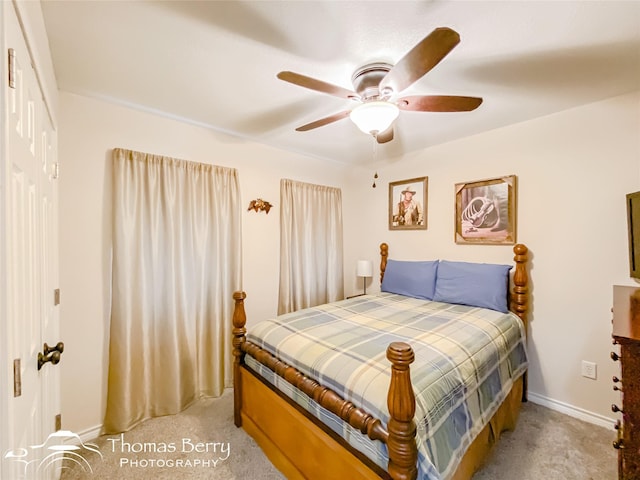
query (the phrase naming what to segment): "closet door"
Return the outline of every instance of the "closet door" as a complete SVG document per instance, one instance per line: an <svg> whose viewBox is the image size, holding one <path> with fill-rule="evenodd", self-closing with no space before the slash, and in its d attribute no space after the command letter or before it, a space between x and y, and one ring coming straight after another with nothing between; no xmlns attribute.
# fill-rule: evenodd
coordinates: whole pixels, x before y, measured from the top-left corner
<svg viewBox="0 0 640 480"><path fill-rule="evenodd" d="M2 83L4 87L4 117L6 121L6 149L3 153L3 219L5 236L2 253L5 267L3 313L6 317L6 336L2 351L9 388L2 388L3 426L2 479L53 479L59 476L60 463L48 457L49 435L57 429L55 416L59 409L59 369L49 361L39 368L38 358L46 343L53 346L58 343L57 270L57 197L55 174L55 135L13 2L3 2L6 55L8 77Z"/></svg>

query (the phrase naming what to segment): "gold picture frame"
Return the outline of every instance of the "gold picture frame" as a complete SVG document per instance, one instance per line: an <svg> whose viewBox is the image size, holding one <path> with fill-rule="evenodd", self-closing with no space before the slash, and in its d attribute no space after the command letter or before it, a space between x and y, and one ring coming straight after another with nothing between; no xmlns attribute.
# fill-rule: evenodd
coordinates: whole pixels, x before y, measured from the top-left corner
<svg viewBox="0 0 640 480"><path fill-rule="evenodd" d="M628 243L629 245L629 258L630 276L637 279L640 279L640 191L637 192L626 194L627 209Z"/></svg>
<svg viewBox="0 0 640 480"><path fill-rule="evenodd" d="M457 183L455 187L455 243L460 244L488 244L513 245L516 241L516 174L507 176L471 182Z"/></svg>
<svg viewBox="0 0 640 480"><path fill-rule="evenodd" d="M388 218L389 226L389 230L412 230L427 229L428 182L428 176L393 182L389 182L389 214Z"/></svg>

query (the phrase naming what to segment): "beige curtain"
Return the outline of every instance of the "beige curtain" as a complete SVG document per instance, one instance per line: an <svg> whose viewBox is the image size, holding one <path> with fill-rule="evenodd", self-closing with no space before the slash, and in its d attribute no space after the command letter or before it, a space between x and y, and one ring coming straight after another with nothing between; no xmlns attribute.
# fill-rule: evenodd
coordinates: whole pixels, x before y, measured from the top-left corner
<svg viewBox="0 0 640 480"><path fill-rule="evenodd" d="M280 277L278 315L337 300L344 298L343 267L343 242L341 189L298 182L286 179L281 179L281 211Z"/></svg>
<svg viewBox="0 0 640 480"><path fill-rule="evenodd" d="M237 170L119 149L113 150L113 230L112 291L107 409L104 424L104 433L124 432L147 418L179 412L199 397L218 396L232 383L231 321L233 310L232 291L240 289L241 257L241 212Z"/></svg>

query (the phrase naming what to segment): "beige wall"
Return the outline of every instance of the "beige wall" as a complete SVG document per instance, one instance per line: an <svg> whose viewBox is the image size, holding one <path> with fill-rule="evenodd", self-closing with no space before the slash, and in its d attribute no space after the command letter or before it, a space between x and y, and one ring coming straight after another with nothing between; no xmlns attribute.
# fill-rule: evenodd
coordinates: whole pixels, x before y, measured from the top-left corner
<svg viewBox="0 0 640 480"><path fill-rule="evenodd" d="M284 178L342 187L346 167L316 160L249 142L192 125L70 94L60 93L59 159L61 164L60 191L60 264L62 297L61 312L61 336L65 343L64 361L59 365L62 369L62 411L65 428L80 433L90 430L101 424L106 400L108 348L111 228L110 190L111 186L110 149L120 147L195 161L238 168L243 202L248 206L250 200L258 197L271 201L276 207L268 213L243 212L243 255L243 287L248 293L246 307L249 324L257 318L275 315L277 309L279 257L279 181Z"/></svg>
<svg viewBox="0 0 640 480"><path fill-rule="evenodd" d="M614 417L609 406L620 399L612 390L611 376L619 373L619 365L610 360L612 284L633 284L628 274L627 237L625 194L640 189L640 91L425 150L380 169L379 188L370 189L370 171L359 171L350 181L350 193L359 199L356 208L379 212L381 216L371 220L347 214L351 222L346 266L359 254L377 260L378 243L385 240L390 246L390 257L399 259L440 258L509 263L513 256L510 246L456 245L453 240L454 184L512 174L518 175L518 241L527 244L531 252L533 308L530 325L529 350L531 363L529 388L533 400L559 410L603 424ZM429 176L428 231L388 231L383 213L388 209L388 181ZM581 359L597 362L598 378L594 381L580 376Z"/></svg>
<svg viewBox="0 0 640 480"><path fill-rule="evenodd" d="M551 407L604 425L613 416L608 406L618 399L609 382L619 367L610 360L611 287L614 283L631 284L628 274L624 193L640 190L640 92L636 92L422 151L395 162L379 166L378 189L370 188L374 168L348 168L277 150L187 124L64 93L60 97L60 152L62 331L67 350L63 367L63 412L65 427L81 433L101 424L105 400L109 307L109 150L116 146L239 168L244 203L259 196L279 204L279 179L283 177L343 187L345 228L345 283L348 294L361 291L362 284L355 276L355 261L364 257L378 261L378 244L387 241L395 258L446 258L474 261L511 262L511 247L456 245L453 241L454 183L512 174L518 175L518 239L531 248L533 308L529 338L531 399ZM243 221L244 288L249 294L246 305L250 321L275 313L277 298L279 223L277 207L268 215L245 212ZM387 231L388 182L425 175L429 177L428 231ZM580 361L584 359L598 363L598 379L594 381L580 377ZM377 290L376 277L370 281L368 289Z"/></svg>

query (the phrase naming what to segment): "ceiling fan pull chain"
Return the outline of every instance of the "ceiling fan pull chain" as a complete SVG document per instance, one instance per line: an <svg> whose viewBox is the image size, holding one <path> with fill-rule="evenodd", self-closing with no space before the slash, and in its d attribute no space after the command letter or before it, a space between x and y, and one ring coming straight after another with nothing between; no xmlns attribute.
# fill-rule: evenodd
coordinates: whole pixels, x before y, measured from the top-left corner
<svg viewBox="0 0 640 480"><path fill-rule="evenodd" d="M375 166L375 164L377 160L377 143L378 145L377 138L377 132L373 132L372 134L373 142L373 162ZM376 188L376 179L378 178L377 169L374 174L374 180L372 186L372 188Z"/></svg>

